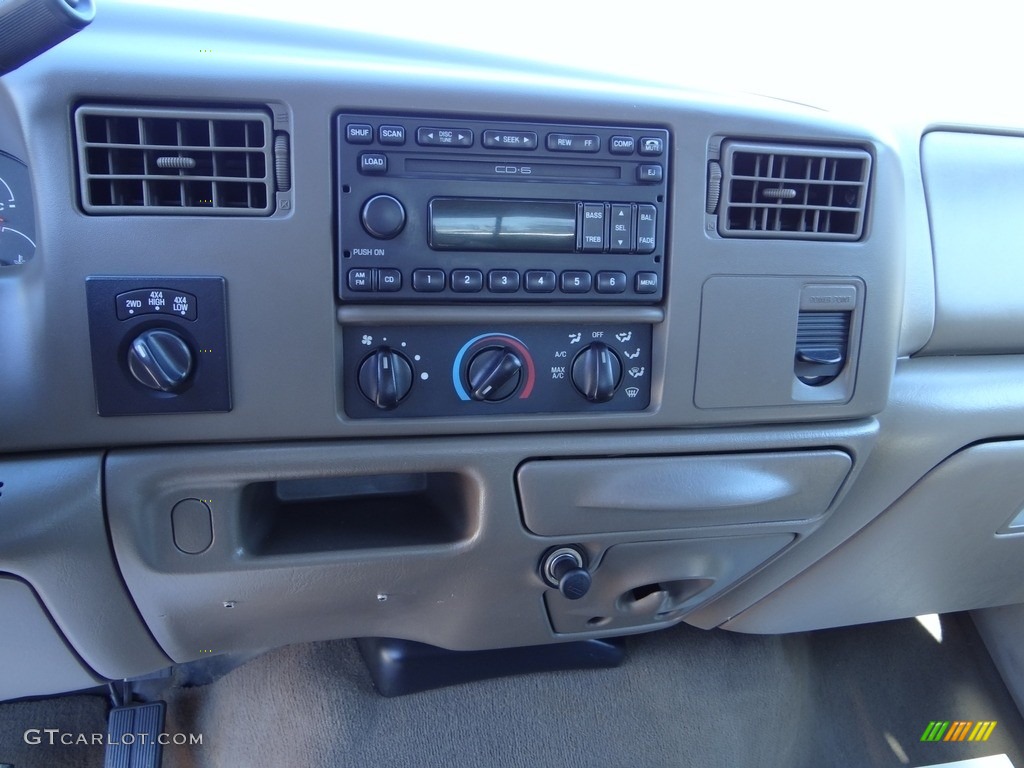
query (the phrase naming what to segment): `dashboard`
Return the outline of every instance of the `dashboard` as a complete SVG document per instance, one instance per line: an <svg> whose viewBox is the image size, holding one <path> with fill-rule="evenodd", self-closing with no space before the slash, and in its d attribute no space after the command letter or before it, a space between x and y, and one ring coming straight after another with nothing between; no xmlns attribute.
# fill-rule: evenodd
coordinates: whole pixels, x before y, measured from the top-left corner
<svg viewBox="0 0 1024 768"><path fill-rule="evenodd" d="M1021 603L1024 486L1015 473L1024 435L1024 338L1013 211L1024 196L1024 144L1014 131L954 124L884 126L782 100L698 92L356 33L241 18L210 27L200 46L187 13L114 3L77 34L0 77L0 609L17 628L0 639L0 659L29 659L0 682L0 699L54 693L140 676L211 653L258 652L286 644L342 637L393 637L470 651L648 632L684 621L705 629L779 633Z"/></svg>

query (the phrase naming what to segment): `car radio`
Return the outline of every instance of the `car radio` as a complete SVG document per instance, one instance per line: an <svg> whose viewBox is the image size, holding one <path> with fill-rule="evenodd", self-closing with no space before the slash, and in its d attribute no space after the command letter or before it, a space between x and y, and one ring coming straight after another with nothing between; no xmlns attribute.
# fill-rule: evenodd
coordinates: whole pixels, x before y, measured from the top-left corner
<svg viewBox="0 0 1024 768"><path fill-rule="evenodd" d="M663 298L670 138L666 129L486 121L386 115L342 114L337 117L338 239L339 295L345 302L531 302L654 303Z"/></svg>

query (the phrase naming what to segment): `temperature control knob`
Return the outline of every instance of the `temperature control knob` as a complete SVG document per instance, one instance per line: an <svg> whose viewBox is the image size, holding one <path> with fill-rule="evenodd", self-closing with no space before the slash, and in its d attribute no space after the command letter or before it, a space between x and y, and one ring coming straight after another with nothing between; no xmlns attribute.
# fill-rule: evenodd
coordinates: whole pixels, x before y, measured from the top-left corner
<svg viewBox="0 0 1024 768"><path fill-rule="evenodd" d="M151 389L165 392L176 393L181 391L193 370L193 354L187 343L177 334L170 330L152 329L143 332L131 342L128 352L128 364L131 374L138 382Z"/></svg>
<svg viewBox="0 0 1024 768"><path fill-rule="evenodd" d="M578 392L590 402L601 403L611 400L620 384L622 369L621 362L616 352L602 342L595 342L582 350L574 360L571 373L572 381Z"/></svg>
<svg viewBox="0 0 1024 768"><path fill-rule="evenodd" d="M523 361L517 352L506 346L493 346L482 349L471 358L467 370L470 396L473 400L495 402L506 399L516 391L522 378Z"/></svg>
<svg viewBox="0 0 1024 768"><path fill-rule="evenodd" d="M412 387L413 375L412 365L402 354L388 347L380 347L370 354L361 364L358 374L358 385L363 395L382 410L390 410L396 407L408 394Z"/></svg>

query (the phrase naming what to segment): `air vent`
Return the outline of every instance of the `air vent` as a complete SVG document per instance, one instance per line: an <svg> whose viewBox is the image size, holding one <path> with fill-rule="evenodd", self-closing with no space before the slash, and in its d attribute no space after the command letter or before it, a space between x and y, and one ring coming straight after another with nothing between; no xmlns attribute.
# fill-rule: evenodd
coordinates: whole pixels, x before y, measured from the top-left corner
<svg viewBox="0 0 1024 768"><path fill-rule="evenodd" d="M858 240L863 231L871 163L871 156L865 151L853 149L807 147L727 141L723 144L722 155L723 174L718 233L726 237L833 240Z"/></svg>
<svg viewBox="0 0 1024 768"><path fill-rule="evenodd" d="M800 381L811 386L821 386L834 380L845 366L848 354L851 313L844 311L827 312L809 311L800 311L798 322L794 369L797 376Z"/></svg>
<svg viewBox="0 0 1024 768"><path fill-rule="evenodd" d="M273 137L269 116L261 111L139 108L99 106L81 106L75 112L82 207L89 214L269 215L273 210Z"/></svg>

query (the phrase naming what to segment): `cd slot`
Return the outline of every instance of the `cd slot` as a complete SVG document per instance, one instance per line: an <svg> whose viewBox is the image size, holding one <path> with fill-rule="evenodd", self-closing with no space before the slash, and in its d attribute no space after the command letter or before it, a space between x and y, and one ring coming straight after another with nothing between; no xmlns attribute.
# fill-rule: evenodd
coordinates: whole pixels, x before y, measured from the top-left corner
<svg viewBox="0 0 1024 768"><path fill-rule="evenodd" d="M622 168L618 166L564 164L560 163L528 163L509 161L490 161L431 159L408 157L404 163L404 171L409 174L426 174L432 176L447 175L461 179L476 177L492 181L535 181L555 179L618 181L622 178Z"/></svg>

